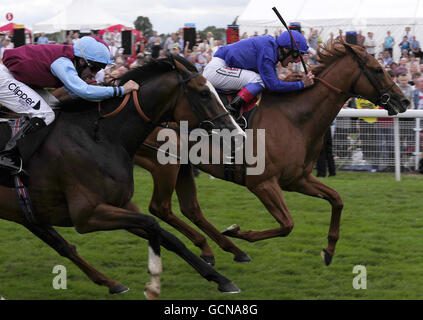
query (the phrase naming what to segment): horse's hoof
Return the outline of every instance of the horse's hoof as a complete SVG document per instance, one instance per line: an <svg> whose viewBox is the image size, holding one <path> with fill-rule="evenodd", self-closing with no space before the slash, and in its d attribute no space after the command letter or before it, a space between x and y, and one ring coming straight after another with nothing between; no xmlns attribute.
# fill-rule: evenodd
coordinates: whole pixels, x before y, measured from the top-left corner
<svg viewBox="0 0 423 320"><path fill-rule="evenodd" d="M235 256L233 260L237 262L243 263L247 263L252 261L251 257L248 254L244 253L238 256Z"/></svg>
<svg viewBox="0 0 423 320"><path fill-rule="evenodd" d="M236 294L234 293L239 293L242 291L231 281L230 281L223 284L219 284L218 289L220 292L225 293Z"/></svg>
<svg viewBox="0 0 423 320"><path fill-rule="evenodd" d="M109 289L109 293L114 295L119 294L125 293L126 292L130 290L129 288L121 284L120 284L117 286Z"/></svg>
<svg viewBox="0 0 423 320"><path fill-rule="evenodd" d="M150 290L145 290L144 292L144 296L145 296L147 300L158 300L159 294Z"/></svg>
<svg viewBox="0 0 423 320"><path fill-rule="evenodd" d="M236 224L234 224L230 226L223 231L221 233L226 236L232 236L236 234L240 229L240 227Z"/></svg>
<svg viewBox="0 0 423 320"><path fill-rule="evenodd" d="M211 266L214 267L215 265L215 260L214 256L206 256L202 255L199 257Z"/></svg>
<svg viewBox="0 0 423 320"><path fill-rule="evenodd" d="M331 264L332 260L332 255L324 248L323 247L321 254L322 259L326 266L329 266Z"/></svg>
<svg viewBox="0 0 423 320"><path fill-rule="evenodd" d="M160 294L160 281L157 281L157 279L154 279L154 275L151 282L146 283L144 294L147 299L150 300L158 300L158 298Z"/></svg>

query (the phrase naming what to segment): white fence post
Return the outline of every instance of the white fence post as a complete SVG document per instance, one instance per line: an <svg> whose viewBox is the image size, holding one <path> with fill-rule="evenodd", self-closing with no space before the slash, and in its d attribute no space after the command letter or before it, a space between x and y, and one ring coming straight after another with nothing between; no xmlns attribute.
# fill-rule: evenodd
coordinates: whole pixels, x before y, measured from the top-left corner
<svg viewBox="0 0 423 320"><path fill-rule="evenodd" d="M414 127L415 135L415 150L414 154L415 158L415 170L417 171L419 168L420 154L421 156L420 147L420 130L421 132L420 123L420 118L416 118L415 123L415 129Z"/></svg>
<svg viewBox="0 0 423 320"><path fill-rule="evenodd" d="M396 181L400 181L401 179L401 169L400 162L401 158L400 147L400 136L399 123L399 119L395 117L394 122L394 144L395 164L395 173Z"/></svg>

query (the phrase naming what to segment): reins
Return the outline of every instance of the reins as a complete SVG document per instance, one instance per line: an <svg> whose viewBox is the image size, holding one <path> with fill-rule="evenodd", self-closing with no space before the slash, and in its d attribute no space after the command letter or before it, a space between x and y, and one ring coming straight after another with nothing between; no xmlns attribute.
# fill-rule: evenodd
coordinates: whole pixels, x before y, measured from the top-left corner
<svg viewBox="0 0 423 320"><path fill-rule="evenodd" d="M318 77L313 78L316 80L318 80L327 87L340 94L346 95L350 95L349 94L338 88L332 85L328 82L322 78Z"/></svg>
<svg viewBox="0 0 423 320"><path fill-rule="evenodd" d="M113 111L104 115L101 115L101 102L98 102L98 109L100 116L102 119L111 117L116 115L123 110L126 106L130 98L131 94L127 93L124 98L121 104ZM151 119L145 115L139 103L138 95L136 90L132 91L132 94L134 101L135 106L137 111L141 117L141 118L147 122L151 122Z"/></svg>

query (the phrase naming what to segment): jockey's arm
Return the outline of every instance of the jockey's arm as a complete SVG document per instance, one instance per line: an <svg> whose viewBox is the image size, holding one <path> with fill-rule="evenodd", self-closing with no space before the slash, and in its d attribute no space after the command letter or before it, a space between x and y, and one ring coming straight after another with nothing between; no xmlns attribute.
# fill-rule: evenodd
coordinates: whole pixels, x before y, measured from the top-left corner
<svg viewBox="0 0 423 320"><path fill-rule="evenodd" d="M105 87L87 84L86 82L79 77L77 72L71 60L63 57L54 61L51 66L51 70L54 76L60 79L64 85L65 89L69 95L73 98L79 97L88 100L95 101L99 101L117 96L122 96L126 93L124 86L118 87Z"/></svg>
<svg viewBox="0 0 423 320"><path fill-rule="evenodd" d="M64 87L61 87L49 92L59 101L62 102L68 101L74 99ZM126 87L132 86L134 86L133 85L132 81L131 81L124 84L125 91L131 91L126 89L128 88ZM137 89L132 89L135 90L139 90ZM137 84L134 85L137 86Z"/></svg>
<svg viewBox="0 0 423 320"><path fill-rule="evenodd" d="M275 67L275 63L270 59L266 59L258 66L258 70L262 79L266 86L270 91L277 92L287 92L301 90L305 87L302 81L292 81L294 82L283 81L278 78Z"/></svg>

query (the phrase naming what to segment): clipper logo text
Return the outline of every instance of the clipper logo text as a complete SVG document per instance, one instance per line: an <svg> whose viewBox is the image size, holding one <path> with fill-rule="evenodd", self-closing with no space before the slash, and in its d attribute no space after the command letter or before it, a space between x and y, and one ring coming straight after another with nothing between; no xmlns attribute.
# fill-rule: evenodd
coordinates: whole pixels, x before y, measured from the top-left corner
<svg viewBox="0 0 423 320"><path fill-rule="evenodd" d="M18 96L23 101L27 104L31 106L35 101L28 97L27 94L22 91L18 85L14 83L10 83L8 87L8 89L14 93L14 95Z"/></svg>

